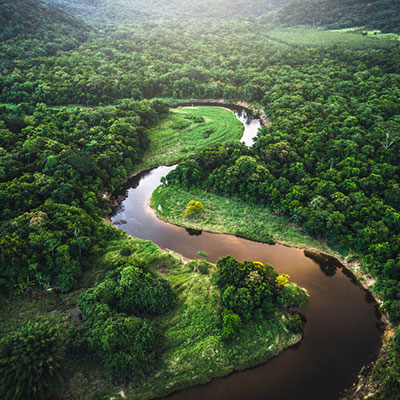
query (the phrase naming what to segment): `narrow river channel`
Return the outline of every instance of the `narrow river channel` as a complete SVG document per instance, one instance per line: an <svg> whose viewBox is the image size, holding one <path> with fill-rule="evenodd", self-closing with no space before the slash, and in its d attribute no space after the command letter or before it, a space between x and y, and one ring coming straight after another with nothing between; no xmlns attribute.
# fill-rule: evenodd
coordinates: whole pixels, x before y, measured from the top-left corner
<svg viewBox="0 0 400 400"><path fill-rule="evenodd" d="M378 327L380 321L373 301L366 291L354 283L344 272L338 260L332 260L327 264L321 265L305 255L301 249L258 243L232 236L205 232L189 232L185 229L160 221L148 204L151 194L160 183L160 179L175 167L162 166L137 176L125 185L122 192L126 197L111 219L114 225L139 238L151 240L162 248L168 248L190 258L198 258L197 253L201 249L209 254L208 260L214 262L220 257L230 254L241 261L254 260L272 264L279 273L288 273L293 281L307 289L310 295L309 304L305 312L307 320L304 338L300 344L283 352L279 356L260 366L222 378L215 379L211 383L181 391L168 397L174 400L229 400L337 400L342 392L356 377L361 367L376 356L381 346L381 332ZM248 116L244 110L234 112L246 127L242 140L250 146L261 122Z"/></svg>

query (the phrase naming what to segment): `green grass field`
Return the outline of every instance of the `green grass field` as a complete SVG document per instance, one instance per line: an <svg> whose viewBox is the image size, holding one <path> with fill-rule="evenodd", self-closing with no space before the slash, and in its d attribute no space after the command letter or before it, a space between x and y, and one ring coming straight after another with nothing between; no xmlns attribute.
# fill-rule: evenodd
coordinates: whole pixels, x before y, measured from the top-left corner
<svg viewBox="0 0 400 400"><path fill-rule="evenodd" d="M268 36L271 40L275 40L292 46L309 47L333 47L331 46L348 48L354 50L361 50L385 48L389 49L398 47L398 41L394 39L397 35L370 35L372 34L363 35L360 30L356 29L330 30L307 28L297 27L299 28L274 28L268 31Z"/></svg>
<svg viewBox="0 0 400 400"><path fill-rule="evenodd" d="M159 186L152 194L151 205L158 217L171 223L189 228L214 232L233 234L252 240L270 243L275 242L286 245L323 251L332 254L332 250L325 242L313 238L307 235L298 227L291 223L287 217L278 216L271 213L264 207L260 205L254 205L235 199L231 199L202 191L187 192L183 189ZM204 212L200 217L188 218L184 216L185 207L191 199L202 202L204 206Z"/></svg>
<svg viewBox="0 0 400 400"><path fill-rule="evenodd" d="M200 106L196 107L181 107L171 109L171 113L166 117L156 126L150 129L148 133L150 141L150 145L143 158L142 164L138 165L137 170L147 169L161 165L170 165L196 154L202 150L217 142L222 143L226 142L230 140L240 139L243 133L243 125L230 110L217 107Z"/></svg>

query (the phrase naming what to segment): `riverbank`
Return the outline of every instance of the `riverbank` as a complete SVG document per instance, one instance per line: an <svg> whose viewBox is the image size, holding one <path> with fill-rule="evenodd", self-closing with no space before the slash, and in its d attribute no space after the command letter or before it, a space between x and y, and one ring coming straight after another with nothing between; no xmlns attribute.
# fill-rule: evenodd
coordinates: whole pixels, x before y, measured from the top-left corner
<svg viewBox="0 0 400 400"><path fill-rule="evenodd" d="M262 206L243 202L237 199L230 199L210 193L198 190L190 192L177 188L159 186L153 193L150 204L158 217L166 222L192 229L212 232L233 234L253 240L271 243L271 240L276 243L307 250L325 253L339 259L360 285L372 295L377 305L381 305L382 301L374 289L375 280L372 276L362 269L358 260L353 260L349 254L340 254L338 250L332 247L325 241L315 239L307 235L297 226L291 223L287 217L273 215ZM362 394L370 396L379 389L379 385L371 376L372 366L376 361L362 367L357 380L345 393L341 399L356 400ZM205 212L200 216L191 218L184 217L184 211L189 200L195 200L203 203ZM383 314L381 318L383 323L384 332L383 337L383 346L378 359L385 357L387 353L388 340L391 336L392 329L388 322L388 316Z"/></svg>

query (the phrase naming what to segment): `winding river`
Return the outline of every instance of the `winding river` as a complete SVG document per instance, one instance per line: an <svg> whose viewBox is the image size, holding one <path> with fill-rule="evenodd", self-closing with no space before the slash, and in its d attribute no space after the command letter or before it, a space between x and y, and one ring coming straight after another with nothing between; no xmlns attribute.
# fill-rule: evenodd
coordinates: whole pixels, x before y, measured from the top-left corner
<svg viewBox="0 0 400 400"><path fill-rule="evenodd" d="M168 248L190 258L198 258L197 253L201 249L209 254L208 261L215 262L220 256L231 255L241 261L254 260L272 264L279 273L288 273L293 281L306 288L311 296L305 314L307 321L304 338L300 344L283 352L266 364L214 380L208 384L187 389L168 396L174 400L204 399L215 400L257 400L261 399L280 400L337 400L342 392L354 381L362 366L375 358L381 346L380 321L376 306L371 296L351 279L338 261L332 258L322 260L306 255L303 250L283 246L258 243L228 235L192 231L160 221L147 203L160 181L173 167L162 166L138 175L125 185L122 191L125 198L112 217L114 225L139 238L151 240L162 248ZM260 120L250 118L244 110L234 112L245 125L243 140L249 146L260 125Z"/></svg>

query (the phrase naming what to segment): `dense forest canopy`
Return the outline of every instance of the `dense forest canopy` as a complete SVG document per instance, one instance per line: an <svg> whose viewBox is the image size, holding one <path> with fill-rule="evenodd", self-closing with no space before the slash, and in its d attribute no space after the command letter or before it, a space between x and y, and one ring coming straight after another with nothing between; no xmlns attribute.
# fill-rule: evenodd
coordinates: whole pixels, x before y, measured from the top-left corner
<svg viewBox="0 0 400 400"><path fill-rule="evenodd" d="M148 129L169 114L168 104L191 98L224 98L231 101L246 101L264 109L272 124L261 129L251 149L238 143L218 144L181 163L167 178L167 184L190 190L197 188L265 206L272 212L287 215L308 233L328 240L345 252L355 255L376 280L375 291L382 297L384 309L395 326L400 322L400 42L362 34L286 28L281 25L315 25L332 29L354 26L399 33L399 1L342 1L296 2L274 12L288 1L155 1L121 0L47 1L93 24L92 26L48 4L34 0L0 1L1 45L0 116L0 290L8 298L49 291L71 294L83 313L84 326L67 334L70 352L88 352L103 363L109 377L138 381L155 368L162 349L162 331L151 318L174 309L175 295L169 283L151 270L150 254L157 252L146 244L147 255L134 258L132 248L120 249L112 261L105 262L108 272L93 280L86 275L101 266L111 241L123 239L102 220L109 214L105 192L113 192L135 169L148 149ZM226 340L237 336L243 322L254 319L260 312L270 312L280 292L272 266L261 270L267 287L256 302L249 300L256 288L239 284L233 274L227 282L220 280L225 267L238 266L248 274L259 273L256 266L227 259L220 262L216 282L222 296L220 322L226 327ZM377 369L382 378L383 391L376 399L391 398L399 393L399 335L395 336L390 357L380 362ZM55 346L59 335L45 330L41 324L17 329L0 343L0 353L12 358L14 344L30 334ZM125 355L123 345L137 349ZM123 299L131 296L134 311ZM294 329L302 328L302 321L295 320ZM9 384L3 379L0 388ZM0 367L9 370L7 362Z"/></svg>
<svg viewBox="0 0 400 400"><path fill-rule="evenodd" d="M188 0L148 0L144 2L140 0L46 0L47 2L63 9L75 15L91 21L95 23L105 24L125 23L134 24L141 21L158 20L174 20L181 21L187 19L211 19L240 18L260 15L289 3L291 0L237 0L233 1L223 0L199 0L195 2Z"/></svg>
<svg viewBox="0 0 400 400"><path fill-rule="evenodd" d="M321 0L319 1L311 1L293 2L277 12L277 20L285 26L302 25L321 26L331 29L349 28L358 27L385 32L389 32L400 33L400 0Z"/></svg>
<svg viewBox="0 0 400 400"><path fill-rule="evenodd" d="M18 58L19 62L24 59L42 56L50 56L62 51L68 51L77 47L87 39L89 28L81 21L61 10L45 3L34 0L22 0L8 1L2 0L0 3L0 51L1 57L0 66L2 73L9 68L12 68Z"/></svg>

